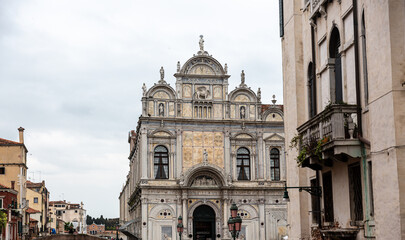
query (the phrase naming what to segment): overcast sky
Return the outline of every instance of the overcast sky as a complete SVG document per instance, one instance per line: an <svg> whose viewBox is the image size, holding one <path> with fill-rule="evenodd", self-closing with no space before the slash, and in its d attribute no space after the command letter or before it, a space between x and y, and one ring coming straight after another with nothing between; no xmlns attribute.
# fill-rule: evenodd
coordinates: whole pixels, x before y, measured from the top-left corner
<svg viewBox="0 0 405 240"><path fill-rule="evenodd" d="M46 180L46 186L51 193L51 200L64 200L78 203L83 201L88 214L92 216L119 217L118 197L129 169L128 164L129 146L127 142L128 131L135 129L141 110L142 82L149 88L160 79L159 70L162 65L165 69L165 80L174 87L177 60L183 64L199 50L199 35L204 35L205 49L222 64L228 63L230 91L240 83L240 71L245 70L247 84L255 91L261 86L263 103L271 103L272 95L276 95L278 103L282 103L281 44L279 36L278 1L272 0L156 0L140 1L64 0L33 1L0 0L0 138L18 141L18 127L25 127L25 143L29 151L28 156L29 178L35 181Z"/></svg>

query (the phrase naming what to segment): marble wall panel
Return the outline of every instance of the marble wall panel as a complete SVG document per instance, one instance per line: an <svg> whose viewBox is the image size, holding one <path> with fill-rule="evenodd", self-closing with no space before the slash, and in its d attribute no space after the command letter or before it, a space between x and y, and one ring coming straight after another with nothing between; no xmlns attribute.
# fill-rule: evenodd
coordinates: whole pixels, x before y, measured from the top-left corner
<svg viewBox="0 0 405 240"><path fill-rule="evenodd" d="M215 104L213 105L214 109L214 118L217 118L222 119L222 104Z"/></svg>
<svg viewBox="0 0 405 240"><path fill-rule="evenodd" d="M183 146L193 146L193 133L189 131L184 131L183 134Z"/></svg>
<svg viewBox="0 0 405 240"><path fill-rule="evenodd" d="M168 99L170 98L168 94L167 93L162 91L160 91L156 92L153 96L153 98L158 99Z"/></svg>
<svg viewBox="0 0 405 240"><path fill-rule="evenodd" d="M213 95L214 99L222 99L222 86L214 86L213 89Z"/></svg>
<svg viewBox="0 0 405 240"><path fill-rule="evenodd" d="M214 164L222 168L224 167L224 152L223 148L214 148Z"/></svg>
<svg viewBox="0 0 405 240"><path fill-rule="evenodd" d="M175 116L174 106L174 102L169 102L169 116Z"/></svg>
<svg viewBox="0 0 405 240"><path fill-rule="evenodd" d="M255 106L254 105L250 105L249 108L249 113L250 119L254 120L255 118Z"/></svg>
<svg viewBox="0 0 405 240"><path fill-rule="evenodd" d="M230 118L235 118L235 105L231 105L231 109Z"/></svg>
<svg viewBox="0 0 405 240"><path fill-rule="evenodd" d="M224 146L224 140L223 133L221 132L216 132L214 135L214 147L219 147L223 148Z"/></svg>
<svg viewBox="0 0 405 240"><path fill-rule="evenodd" d="M202 163L203 157L203 149L204 151L203 147L193 147L193 164L197 164Z"/></svg>
<svg viewBox="0 0 405 240"><path fill-rule="evenodd" d="M249 97L243 94L241 94L237 96L236 97L234 100L236 102L248 102L250 101Z"/></svg>
<svg viewBox="0 0 405 240"><path fill-rule="evenodd" d="M213 146L214 138L214 134L212 133L204 133L203 136L203 145L207 147L211 147Z"/></svg>
<svg viewBox="0 0 405 240"><path fill-rule="evenodd" d="M186 98L191 98L192 96L192 85L190 84L184 84L183 87L183 97Z"/></svg>
<svg viewBox="0 0 405 240"><path fill-rule="evenodd" d="M193 146L200 146L198 147L202 146L201 147L203 146L202 138L202 134L203 136L202 132L193 132Z"/></svg>
<svg viewBox="0 0 405 240"><path fill-rule="evenodd" d="M154 101L149 101L148 104L148 114L152 116L154 116Z"/></svg>
<svg viewBox="0 0 405 240"><path fill-rule="evenodd" d="M192 167L193 163L193 148L191 147L184 147L183 145L183 168L187 169L191 167Z"/></svg>
<svg viewBox="0 0 405 240"><path fill-rule="evenodd" d="M186 117L192 117L192 104L190 103L184 103L183 106L183 116Z"/></svg>

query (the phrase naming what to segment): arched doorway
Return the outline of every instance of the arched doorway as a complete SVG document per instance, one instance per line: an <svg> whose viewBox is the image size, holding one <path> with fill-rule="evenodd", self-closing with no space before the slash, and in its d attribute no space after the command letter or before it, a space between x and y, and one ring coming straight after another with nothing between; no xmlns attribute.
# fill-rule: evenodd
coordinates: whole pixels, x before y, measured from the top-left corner
<svg viewBox="0 0 405 240"><path fill-rule="evenodd" d="M193 215L193 240L212 240L216 239L215 236L216 235L215 230L215 214L214 210L210 207L206 205L201 205L194 210Z"/></svg>

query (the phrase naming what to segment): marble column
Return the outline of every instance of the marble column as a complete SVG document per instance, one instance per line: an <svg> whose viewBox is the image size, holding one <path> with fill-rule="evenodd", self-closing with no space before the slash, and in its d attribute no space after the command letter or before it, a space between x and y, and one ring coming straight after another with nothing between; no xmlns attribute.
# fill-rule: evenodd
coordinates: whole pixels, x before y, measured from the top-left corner
<svg viewBox="0 0 405 240"><path fill-rule="evenodd" d="M142 198L141 201L142 207L141 205L142 217L142 239L149 239L148 236L148 228L153 226L149 226L150 222L148 220L148 215L147 200L146 198ZM145 223L147 224L144 224Z"/></svg>
<svg viewBox="0 0 405 240"><path fill-rule="evenodd" d="M260 234L259 238L262 239L267 239L265 235L265 213L264 196L263 198L259 200L259 233ZM262 224L263 222L263 226Z"/></svg>
<svg viewBox="0 0 405 240"><path fill-rule="evenodd" d="M263 134L261 133L259 133L258 140L258 155L257 153L258 159L258 179L264 179L264 165L263 148Z"/></svg>
<svg viewBox="0 0 405 240"><path fill-rule="evenodd" d="M147 148L147 132L145 128L144 127L141 131L141 178L143 179L147 179L148 174L147 172L148 166L147 168L148 163L148 159L147 154L148 153Z"/></svg>
<svg viewBox="0 0 405 240"><path fill-rule="evenodd" d="M177 129L176 132L176 168L176 177L179 179L181 175L182 169L182 147L182 131L179 129Z"/></svg>

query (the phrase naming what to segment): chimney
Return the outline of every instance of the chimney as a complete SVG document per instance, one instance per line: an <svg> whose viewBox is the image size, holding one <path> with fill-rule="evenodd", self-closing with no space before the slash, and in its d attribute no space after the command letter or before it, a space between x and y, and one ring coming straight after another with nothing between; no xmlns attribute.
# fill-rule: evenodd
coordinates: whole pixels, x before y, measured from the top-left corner
<svg viewBox="0 0 405 240"><path fill-rule="evenodd" d="M15 181L11 181L11 189L15 189Z"/></svg>
<svg viewBox="0 0 405 240"><path fill-rule="evenodd" d="M24 143L24 137L23 133L25 129L23 127L19 127L18 129L19 133L19 141L20 143Z"/></svg>

